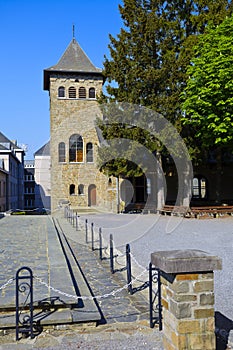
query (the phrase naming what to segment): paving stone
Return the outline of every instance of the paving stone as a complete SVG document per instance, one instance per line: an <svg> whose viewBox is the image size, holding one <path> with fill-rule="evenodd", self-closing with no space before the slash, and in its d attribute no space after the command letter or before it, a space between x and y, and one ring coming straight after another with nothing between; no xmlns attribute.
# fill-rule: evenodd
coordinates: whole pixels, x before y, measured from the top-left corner
<svg viewBox="0 0 233 350"><path fill-rule="evenodd" d="M57 308L72 307L84 307L83 301L74 299L73 296L77 296L76 279L83 293L91 298L91 295L83 276L78 267L77 264L73 263L72 270L73 275L71 277L71 270L68 265L55 227L49 216L24 216L20 217L14 216L9 216L1 220L1 236L2 240L1 249L5 254L0 254L0 262L4 267L4 272L0 276L0 288L12 278L14 279L19 268L26 266L30 267L35 278L33 280L33 298L36 305L42 300L46 299L47 302L55 302ZM15 308L15 281L0 290L0 310L3 310ZM62 323L68 323L76 321L70 311L59 313L44 314L41 320L41 324ZM76 318L78 322L88 322L88 314L91 315L91 321L101 319L98 309L93 301L89 301L85 303L86 314L82 313ZM6 324L4 325L6 318L2 317L0 312L0 327L15 325L15 320L11 317L8 318ZM26 299L26 295L19 293L20 303L23 304ZM19 276L28 276L28 272L23 270ZM19 281L24 281L28 282L28 279ZM71 256L69 256L69 261L71 260ZM48 289L48 285L52 287ZM59 293L60 290L63 294Z"/></svg>

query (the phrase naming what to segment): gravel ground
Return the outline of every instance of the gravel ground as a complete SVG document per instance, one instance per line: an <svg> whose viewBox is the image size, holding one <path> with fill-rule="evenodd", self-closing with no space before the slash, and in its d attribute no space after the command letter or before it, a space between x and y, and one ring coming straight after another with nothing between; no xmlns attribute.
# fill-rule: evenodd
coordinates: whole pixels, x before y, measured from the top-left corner
<svg viewBox="0 0 233 350"><path fill-rule="evenodd" d="M99 327L79 327L75 326L65 327L55 330L49 329L34 339L24 339L19 342L12 342L12 334L6 335L0 338L0 350L29 350L33 349L42 350L62 350L66 349L71 350L75 350L79 349L86 350L95 350L99 349L104 350L117 350L121 349L128 350L136 349L141 350L162 350L161 334L158 330L149 328L147 322L142 321L135 323L126 323L106 325Z"/></svg>

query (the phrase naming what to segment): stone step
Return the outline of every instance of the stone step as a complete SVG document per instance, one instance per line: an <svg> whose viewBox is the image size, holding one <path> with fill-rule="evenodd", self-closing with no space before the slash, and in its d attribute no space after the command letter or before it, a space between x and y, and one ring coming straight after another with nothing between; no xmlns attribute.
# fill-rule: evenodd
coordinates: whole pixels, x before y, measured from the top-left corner
<svg viewBox="0 0 233 350"><path fill-rule="evenodd" d="M101 317L100 313L93 296L86 280L79 265L77 260L73 254L70 246L69 245L64 233L57 219L55 219L54 222L57 229L60 241L67 263L74 286L77 297L78 296L84 297L84 299L80 298L77 303L72 303L72 299L70 299L70 304L72 308L74 322L80 322L80 320L87 322L90 321L100 321Z"/></svg>

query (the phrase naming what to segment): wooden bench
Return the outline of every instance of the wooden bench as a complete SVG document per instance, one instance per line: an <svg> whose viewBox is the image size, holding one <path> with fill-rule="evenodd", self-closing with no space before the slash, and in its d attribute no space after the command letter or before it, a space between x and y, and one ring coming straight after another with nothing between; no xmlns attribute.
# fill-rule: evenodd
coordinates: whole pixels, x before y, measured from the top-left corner
<svg viewBox="0 0 233 350"><path fill-rule="evenodd" d="M191 207L191 216L196 218L205 217L211 217L215 218L220 216L233 215L233 206L225 206L221 205L223 206L214 206L196 207Z"/></svg>
<svg viewBox="0 0 233 350"><path fill-rule="evenodd" d="M183 206L165 205L164 205L162 209L158 210L158 212L162 215L168 215L181 216L186 217L190 216L190 211L189 207Z"/></svg>
<svg viewBox="0 0 233 350"><path fill-rule="evenodd" d="M130 203L132 204L128 204L125 209L124 212L125 213L142 213L142 212L144 205L145 204L137 203Z"/></svg>
<svg viewBox="0 0 233 350"><path fill-rule="evenodd" d="M152 205L145 203L130 203L132 204L128 204L124 211L126 213L140 213L144 214L153 213L157 213L157 210L155 205L151 204Z"/></svg>

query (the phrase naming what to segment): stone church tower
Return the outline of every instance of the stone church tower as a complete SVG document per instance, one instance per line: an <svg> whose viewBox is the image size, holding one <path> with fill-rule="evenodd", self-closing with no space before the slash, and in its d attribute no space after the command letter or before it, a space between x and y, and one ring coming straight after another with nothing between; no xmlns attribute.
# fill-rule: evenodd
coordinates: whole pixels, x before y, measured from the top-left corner
<svg viewBox="0 0 233 350"><path fill-rule="evenodd" d="M96 117L102 117L96 97L101 93L103 84L103 77L101 69L95 67L74 38L73 38L63 55L56 65L44 70L44 90L49 91L50 99L50 144L51 166L51 207L52 211L56 210L60 204L68 201L73 208L94 206L115 212L117 207L117 195L115 179L111 179L100 173L97 167L97 149L100 142L100 134L95 125Z"/></svg>

